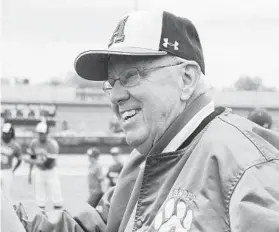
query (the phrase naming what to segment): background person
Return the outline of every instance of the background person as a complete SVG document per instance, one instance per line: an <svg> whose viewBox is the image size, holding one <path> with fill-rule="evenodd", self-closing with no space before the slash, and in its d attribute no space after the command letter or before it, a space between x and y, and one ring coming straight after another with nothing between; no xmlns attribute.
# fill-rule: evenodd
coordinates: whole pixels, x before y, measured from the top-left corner
<svg viewBox="0 0 279 232"><path fill-rule="evenodd" d="M256 108L249 113L248 118L248 119L261 126L267 129L271 129L272 125L272 118L270 114L265 109L261 108Z"/></svg>
<svg viewBox="0 0 279 232"><path fill-rule="evenodd" d="M35 156L35 159L30 158L26 158L25 161L31 164L34 164L36 168L34 175L35 175L35 187L36 203L39 208L45 209L46 203L47 190L49 189L52 201L55 209L63 208L62 207L63 202L60 183L58 175L57 167L57 160L59 152L59 146L56 140L48 137L48 128L47 123L41 122L36 126L36 130L38 138L34 138L31 142L29 148L30 153Z"/></svg>
<svg viewBox="0 0 279 232"><path fill-rule="evenodd" d="M107 174L107 179L108 177L109 181L111 187L115 186L120 173L122 171L123 165L120 160L120 148L118 147L113 147L110 149L110 153L113 160L113 164L109 167Z"/></svg>
<svg viewBox="0 0 279 232"><path fill-rule="evenodd" d="M99 164L100 151L98 148L94 147L87 149L88 160L89 159L88 177L88 181L89 195L88 202L92 207L96 206L103 195L103 194L107 189L106 185L106 180L104 172L102 167L100 163Z"/></svg>
<svg viewBox="0 0 279 232"><path fill-rule="evenodd" d="M20 144L16 141L15 134L15 130L11 123L6 123L2 125L1 142L1 188L5 195L10 196L10 193L12 184L13 174L18 167L20 166L21 162L21 148ZM16 159L16 164L13 163L14 159Z"/></svg>

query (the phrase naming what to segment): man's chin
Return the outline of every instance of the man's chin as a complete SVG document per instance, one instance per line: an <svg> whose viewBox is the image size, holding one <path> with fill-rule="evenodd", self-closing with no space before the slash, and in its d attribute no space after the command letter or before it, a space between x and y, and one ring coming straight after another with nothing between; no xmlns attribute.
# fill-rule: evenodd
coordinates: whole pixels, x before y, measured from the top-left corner
<svg viewBox="0 0 279 232"><path fill-rule="evenodd" d="M148 149L148 152L150 148L149 145L149 138L148 133L143 133L137 132L139 133L133 132L128 132L130 133L126 133L126 141L129 146L136 149L141 153L144 154ZM150 144L152 144L151 142Z"/></svg>
<svg viewBox="0 0 279 232"><path fill-rule="evenodd" d="M136 148L142 144L143 143L142 139L137 136L138 137L128 136L126 134L126 141L128 145L134 148Z"/></svg>

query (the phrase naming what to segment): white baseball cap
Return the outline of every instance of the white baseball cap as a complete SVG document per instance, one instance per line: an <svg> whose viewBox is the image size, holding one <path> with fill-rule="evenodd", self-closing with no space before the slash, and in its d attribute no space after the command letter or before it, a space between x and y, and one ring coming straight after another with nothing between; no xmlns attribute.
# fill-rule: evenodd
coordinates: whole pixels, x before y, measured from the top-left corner
<svg viewBox="0 0 279 232"><path fill-rule="evenodd" d="M2 132L5 133L9 133L12 127L11 123L5 123L2 128Z"/></svg>
<svg viewBox="0 0 279 232"><path fill-rule="evenodd" d="M112 154L116 154L120 153L120 148L118 147L112 147L110 150L111 155Z"/></svg>
<svg viewBox="0 0 279 232"><path fill-rule="evenodd" d="M36 132L39 133L47 133L48 129L47 124L43 122L41 122L37 124L36 128Z"/></svg>
<svg viewBox="0 0 279 232"><path fill-rule="evenodd" d="M92 50L83 52L76 58L75 65L75 69L78 75L85 79L96 81L102 81L107 80L107 69L109 56L113 55L130 56L162 56L170 54L189 60L193 60L198 63L203 73L205 73L205 67L201 43L196 29L192 22L185 18L178 17L168 12L137 11L127 15L119 22L112 36L107 49L105 50Z"/></svg>

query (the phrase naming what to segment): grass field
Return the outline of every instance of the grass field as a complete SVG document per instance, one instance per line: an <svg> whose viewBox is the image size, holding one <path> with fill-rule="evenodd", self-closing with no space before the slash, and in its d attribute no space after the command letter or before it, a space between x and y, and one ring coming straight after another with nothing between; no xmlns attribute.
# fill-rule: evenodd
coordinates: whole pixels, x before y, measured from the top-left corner
<svg viewBox="0 0 279 232"><path fill-rule="evenodd" d="M64 208L71 212L77 211L87 199L88 195L87 184L87 176L83 175L71 175L73 176L60 175L61 186L62 188L62 192L64 200ZM33 185L28 184L28 180L27 176L15 176L13 183L13 189L12 187L11 197L14 203L21 202L24 206L27 212L29 218L32 219L36 213L40 210L35 203L35 193ZM50 198L47 198L46 212L51 218L55 215L53 208L52 203Z"/></svg>
<svg viewBox="0 0 279 232"><path fill-rule="evenodd" d="M88 161L87 156L81 155L61 155L59 158L58 167L60 174L60 179L64 201L64 208L70 212L76 212L80 210L86 201L88 196L87 179ZM28 164L23 164L17 171L15 176L14 176L11 194L11 198L14 203L21 202L24 206L27 212L29 218L32 219L36 213L41 210L36 206L35 201L35 193L33 184L28 184ZM55 218L58 214L58 210L54 211L52 206L51 199L47 199L46 212L50 218L54 217ZM111 157L105 155L100 157L100 162L104 168L106 170L112 162ZM123 162L127 156L123 156L122 158Z"/></svg>

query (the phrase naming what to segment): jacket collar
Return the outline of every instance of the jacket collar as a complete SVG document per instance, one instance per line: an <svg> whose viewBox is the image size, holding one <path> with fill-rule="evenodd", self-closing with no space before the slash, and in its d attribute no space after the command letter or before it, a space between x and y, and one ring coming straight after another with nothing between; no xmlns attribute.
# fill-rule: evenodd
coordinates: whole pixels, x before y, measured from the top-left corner
<svg viewBox="0 0 279 232"><path fill-rule="evenodd" d="M148 155L160 154L164 151L166 152L172 150L171 147L168 147L169 144L175 143L174 149L176 150L179 146L178 140L176 136L177 135L182 131L182 135L184 130L184 132L189 128L183 129L187 124L190 128L191 123L195 118L195 116L205 108L205 112L198 117L198 121L201 121L211 113L214 111L214 105L212 101L212 98L208 95L210 94L203 94L190 104L178 117L165 132L162 136L154 145L151 149ZM191 134L185 133L185 136L182 136L181 141L182 142ZM211 105L207 110L206 106L210 105L212 102L213 106L212 112L211 109ZM197 127L200 123L194 123ZM194 130L197 128L192 128L190 129Z"/></svg>
<svg viewBox="0 0 279 232"><path fill-rule="evenodd" d="M207 116L214 112L214 103L212 100L211 102L201 109L197 114L193 116L190 120L179 132L170 142L165 148L163 151L163 153L176 151L185 140L189 138L189 137Z"/></svg>

